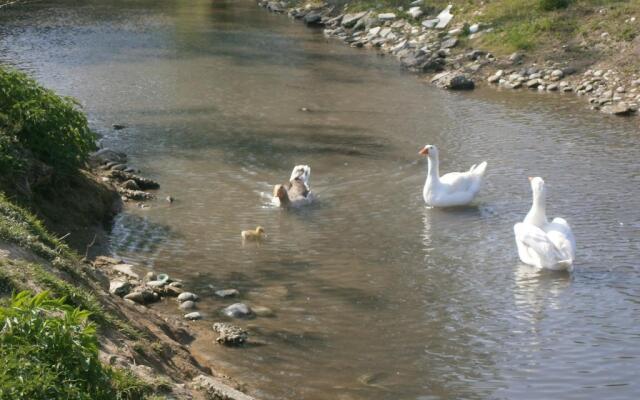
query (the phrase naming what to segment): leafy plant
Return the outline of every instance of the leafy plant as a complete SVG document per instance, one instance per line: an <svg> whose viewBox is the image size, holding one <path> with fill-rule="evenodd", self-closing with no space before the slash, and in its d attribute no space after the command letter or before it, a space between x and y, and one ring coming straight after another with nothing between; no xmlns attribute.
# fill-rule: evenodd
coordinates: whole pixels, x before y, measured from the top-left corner
<svg viewBox="0 0 640 400"><path fill-rule="evenodd" d="M96 135L89 129L86 117L78 108L78 103L71 98L58 96L52 91L41 86L34 80L21 72L0 68L0 168L16 168L18 160L14 158L20 147L32 153L34 157L47 164L64 171L69 171L81 165L95 148Z"/></svg>
<svg viewBox="0 0 640 400"><path fill-rule="evenodd" d="M64 298L54 299L45 291L33 296L27 290L13 296L9 305L5 307L0 307L0 358L2 362L0 369L0 399L105 399L140 399L150 390L149 386L141 382L129 373L110 369L102 365L98 358L98 343L95 325L87 320L90 312L66 305Z"/></svg>

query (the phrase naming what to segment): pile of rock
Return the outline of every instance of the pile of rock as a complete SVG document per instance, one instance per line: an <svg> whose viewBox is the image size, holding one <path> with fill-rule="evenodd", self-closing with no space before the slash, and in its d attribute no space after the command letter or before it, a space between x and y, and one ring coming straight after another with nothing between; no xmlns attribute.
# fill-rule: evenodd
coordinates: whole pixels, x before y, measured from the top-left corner
<svg viewBox="0 0 640 400"><path fill-rule="evenodd" d="M155 196L145 190L159 189L159 183L147 178L137 175L138 171L126 165L127 156L123 153L106 148L104 148L91 155L89 159L89 164L101 178L105 182L113 184L122 197L123 202L131 200L142 201L151 199Z"/></svg>
<svg viewBox="0 0 640 400"><path fill-rule="evenodd" d="M521 68L517 70L506 70L500 69L486 79L490 84L496 84L503 88L512 89L524 88L533 89L540 91L553 91L570 92L575 89L569 82L562 79L576 72L574 69L569 67L561 68L544 68L540 69L534 66L526 68Z"/></svg>
<svg viewBox="0 0 640 400"><path fill-rule="evenodd" d="M589 101L594 109L598 109L606 113L618 115L628 115L637 111L640 100L640 80L635 79L625 85L621 77L614 70L587 70L580 81L577 85L577 94L582 95L589 96Z"/></svg>

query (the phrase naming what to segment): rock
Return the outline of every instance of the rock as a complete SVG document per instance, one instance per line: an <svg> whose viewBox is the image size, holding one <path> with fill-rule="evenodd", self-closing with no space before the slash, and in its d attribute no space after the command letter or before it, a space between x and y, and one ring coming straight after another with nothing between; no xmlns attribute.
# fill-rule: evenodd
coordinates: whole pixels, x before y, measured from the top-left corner
<svg viewBox="0 0 640 400"><path fill-rule="evenodd" d="M495 83L499 82L500 78L503 76L504 72L503 70L499 70L493 75L492 75L488 78L488 82L491 83Z"/></svg>
<svg viewBox="0 0 640 400"><path fill-rule="evenodd" d="M423 14L423 12L421 8L417 6L413 7L412 7L408 10L408 14L413 18L416 19L420 18Z"/></svg>
<svg viewBox="0 0 640 400"><path fill-rule="evenodd" d="M436 17L435 19L430 19L422 21L422 26L428 29L432 29L435 28L439 21Z"/></svg>
<svg viewBox="0 0 640 400"><path fill-rule="evenodd" d="M215 295L222 298L234 297L239 295L239 291L236 289L221 289L223 290L218 290L214 292Z"/></svg>
<svg viewBox="0 0 640 400"><path fill-rule="evenodd" d="M255 306L251 308L254 314L259 317L274 317L275 313L270 308L262 306Z"/></svg>
<svg viewBox="0 0 640 400"><path fill-rule="evenodd" d="M453 17L453 16L450 12L452 5L448 5L443 11L439 13L437 17L438 21L437 25L434 27L437 29L444 29L449 23Z"/></svg>
<svg viewBox="0 0 640 400"><path fill-rule="evenodd" d="M456 46L458 42L458 39L456 38L449 38L451 39L444 40L441 44L441 48L448 49L448 48L452 48Z"/></svg>
<svg viewBox="0 0 640 400"><path fill-rule="evenodd" d="M183 293L183 291L180 287L176 286L172 286L171 284L164 287L164 291L165 295L173 297L176 297Z"/></svg>
<svg viewBox="0 0 640 400"><path fill-rule="evenodd" d="M469 33L473 34L477 33L480 29L480 25L476 23L476 24L471 25L469 28Z"/></svg>
<svg viewBox="0 0 640 400"><path fill-rule="evenodd" d="M149 289L145 288L139 288L123 297L124 299L133 301L139 304L147 304L158 300L158 295L154 292Z"/></svg>
<svg viewBox="0 0 640 400"><path fill-rule="evenodd" d="M110 282L109 287L109 292L118 296L122 297L126 295L130 292L131 286L128 282L124 281L116 280Z"/></svg>
<svg viewBox="0 0 640 400"><path fill-rule="evenodd" d="M558 90L559 86L559 85L555 83L550 83L546 88L547 91L554 91Z"/></svg>
<svg viewBox="0 0 640 400"><path fill-rule="evenodd" d="M527 81L525 84L526 87L531 89L536 88L541 84L540 79L539 79L535 78L537 79L532 79Z"/></svg>
<svg viewBox="0 0 640 400"><path fill-rule="evenodd" d="M184 315L184 318L188 320L199 320L203 318L201 314L200 313L196 311L197 312L192 312Z"/></svg>
<svg viewBox="0 0 640 400"><path fill-rule="evenodd" d="M372 38L377 36L380 32L382 28L378 26L379 27L375 27L369 30L368 35L368 37Z"/></svg>
<svg viewBox="0 0 640 400"><path fill-rule="evenodd" d="M556 80L557 80L561 79L564 75L564 73L562 70L558 69L551 71L551 77Z"/></svg>
<svg viewBox="0 0 640 400"><path fill-rule="evenodd" d="M160 186L158 182L152 180L129 172L118 170L110 170L109 177L122 182L129 180L133 180L138 185L139 189L143 190L152 189L158 189Z"/></svg>
<svg viewBox="0 0 640 400"><path fill-rule="evenodd" d="M126 163L127 159L126 154L112 150L108 148L104 148L92 154L89 158L89 162L92 166L96 167L100 165L111 163L120 164Z"/></svg>
<svg viewBox="0 0 640 400"><path fill-rule="evenodd" d="M220 334L220 335L216 340L218 343L228 345L238 345L242 344L246 342L248 338L248 332L241 328L231 324L227 323L213 323L213 329L214 331Z"/></svg>
<svg viewBox="0 0 640 400"><path fill-rule="evenodd" d="M200 375L192 380L192 385L195 387L205 391L208 399L242 400L254 400L256 399L232 388L224 383L221 379L210 376Z"/></svg>
<svg viewBox="0 0 640 400"><path fill-rule="evenodd" d="M469 59L467 60L475 61L487 54L487 53L481 50L473 50L465 54L465 58Z"/></svg>
<svg viewBox="0 0 640 400"><path fill-rule="evenodd" d="M196 294L189 292L184 292L179 295L178 295L177 299L179 302L192 301L196 301L198 300L198 296Z"/></svg>
<svg viewBox="0 0 640 400"><path fill-rule="evenodd" d="M121 130L127 128L127 126L123 124L113 124L112 126L114 130Z"/></svg>
<svg viewBox="0 0 640 400"><path fill-rule="evenodd" d="M436 84L440 87L451 90L470 90L474 89L475 85L472 79L465 74L455 73L449 73L437 80Z"/></svg>
<svg viewBox="0 0 640 400"><path fill-rule="evenodd" d="M179 308L182 310L191 310L196 308L196 304L195 302L191 300L189 300L182 302L179 306Z"/></svg>
<svg viewBox="0 0 640 400"><path fill-rule="evenodd" d="M123 171L128 168L127 165L123 164L116 164L111 167L111 170L119 171Z"/></svg>
<svg viewBox="0 0 640 400"><path fill-rule="evenodd" d="M380 31L380 37L385 38L392 32L390 28L386 27L387 28L382 28Z"/></svg>
<svg viewBox="0 0 640 400"><path fill-rule="evenodd" d="M365 12L361 12L353 14L345 14L342 19L341 24L342 26L346 28L350 28L354 26L357 22L360 19L367 14L366 10Z"/></svg>
<svg viewBox="0 0 640 400"><path fill-rule="evenodd" d="M395 19L396 18L396 14L392 13L380 13L382 14L378 14L378 20L382 22L391 21Z"/></svg>
<svg viewBox="0 0 640 400"><path fill-rule="evenodd" d="M140 190L131 190L123 188L118 188L118 191L121 195L127 199L140 201L144 201L149 200L154 198L155 197L151 194Z"/></svg>
<svg viewBox="0 0 640 400"><path fill-rule="evenodd" d="M514 52L508 58L510 62L514 64L518 64L522 62L524 58L524 54L523 54L519 52Z"/></svg>
<svg viewBox="0 0 640 400"><path fill-rule="evenodd" d="M625 102L620 102L614 105L607 105L601 108L602 112L609 114L616 115L624 116L625 115L629 115L635 111Z"/></svg>
<svg viewBox="0 0 640 400"><path fill-rule="evenodd" d="M250 318L254 316L254 315L250 307L243 303L235 303L223 309L223 313L229 317L236 318Z"/></svg>
<svg viewBox="0 0 640 400"><path fill-rule="evenodd" d="M128 180L123 183L123 187L130 190L140 190L140 189L137 183L133 180Z"/></svg>
<svg viewBox="0 0 640 400"><path fill-rule="evenodd" d="M322 17L322 16L319 12L315 11L312 11L305 15L303 19L304 23L308 25L324 25L321 23Z"/></svg>
<svg viewBox="0 0 640 400"><path fill-rule="evenodd" d="M164 199L169 203L173 203L175 200L172 196L168 196Z"/></svg>
<svg viewBox="0 0 640 400"><path fill-rule="evenodd" d="M166 285L166 281L158 280L151 280L146 283L146 285L152 288L160 288Z"/></svg>

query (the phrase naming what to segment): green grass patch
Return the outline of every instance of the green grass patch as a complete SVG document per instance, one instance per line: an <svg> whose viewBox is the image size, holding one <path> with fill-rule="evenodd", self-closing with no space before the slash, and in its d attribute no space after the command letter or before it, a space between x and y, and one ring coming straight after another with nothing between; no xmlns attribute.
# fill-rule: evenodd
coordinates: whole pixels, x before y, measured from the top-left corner
<svg viewBox="0 0 640 400"><path fill-rule="evenodd" d="M33 297L29 292L23 291L12 297L9 305L0 308L0 323L2 327L0 337L0 357L3 361L0 367L0 399L105 399L140 399L151 392L151 387L133 376L129 373L112 369L101 364L98 358L98 343L95 324L89 321L90 311L70 307L63 298L53 299L47 290Z"/></svg>

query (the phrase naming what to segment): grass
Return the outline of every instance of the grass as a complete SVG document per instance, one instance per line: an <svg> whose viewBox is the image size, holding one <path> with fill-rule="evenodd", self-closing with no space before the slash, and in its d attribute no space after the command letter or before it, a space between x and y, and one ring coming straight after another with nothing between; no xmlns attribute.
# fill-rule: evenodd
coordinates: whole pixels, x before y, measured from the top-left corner
<svg viewBox="0 0 640 400"><path fill-rule="evenodd" d="M95 324L89 321L90 311L69 306L64 298L53 298L49 292L44 291L34 296L25 290L12 297L8 305L0 308L0 325L2 326L0 338L0 357L3 361L0 367L0 399L7 399L105 399L140 399L151 392L151 387L126 371L117 370L103 365L98 358L98 342Z"/></svg>

